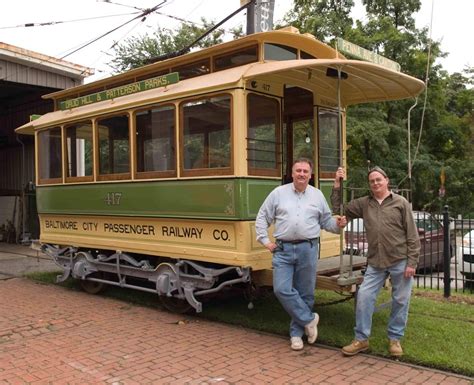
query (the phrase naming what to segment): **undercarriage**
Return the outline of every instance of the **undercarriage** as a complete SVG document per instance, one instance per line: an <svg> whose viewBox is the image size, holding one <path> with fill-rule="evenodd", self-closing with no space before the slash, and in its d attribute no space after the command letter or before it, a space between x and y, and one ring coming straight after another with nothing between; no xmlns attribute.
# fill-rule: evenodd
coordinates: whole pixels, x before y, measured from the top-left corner
<svg viewBox="0 0 474 385"><path fill-rule="evenodd" d="M250 268L231 266L226 266L198 263L190 260L131 255L120 251L112 252L81 249L69 246L63 248L49 244L43 244L40 249L54 259L55 263L63 269L63 274L57 277L57 282L62 282L71 277L80 280L84 290L93 294L100 292L106 285L110 285L133 289L158 294L161 301L166 308L175 312L185 312L193 308L196 312L202 312L202 302L196 299L205 295L216 293L228 287L239 284L249 284L251 279Z"/></svg>

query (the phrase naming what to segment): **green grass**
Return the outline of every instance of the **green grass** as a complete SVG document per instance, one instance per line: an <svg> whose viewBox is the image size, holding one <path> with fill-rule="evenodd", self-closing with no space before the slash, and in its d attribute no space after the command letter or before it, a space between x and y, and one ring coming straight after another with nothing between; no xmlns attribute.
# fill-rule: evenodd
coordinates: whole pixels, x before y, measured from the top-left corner
<svg viewBox="0 0 474 385"><path fill-rule="evenodd" d="M449 300L444 299L441 292L415 289L411 304L407 329L402 343L404 354L400 361L426 366L474 377L474 296L470 295L453 294ZM211 300L203 304L203 312L198 317L241 326L288 337L289 317L271 293L264 293L261 298L253 301L254 308L249 310L247 301L240 295ZM315 309L320 315L318 343L335 347L341 347L353 340L354 312L354 299L340 302L343 297L333 292L321 290L317 291ZM374 313L369 353L378 356L388 357L386 330L390 308L386 307ZM159 302L155 294L111 287L101 295L144 306L157 307ZM35 273L27 277L46 283L54 283L56 273ZM60 286L79 290L79 285L73 280L69 279ZM384 289L379 297L379 304L387 302L389 298L389 292Z"/></svg>

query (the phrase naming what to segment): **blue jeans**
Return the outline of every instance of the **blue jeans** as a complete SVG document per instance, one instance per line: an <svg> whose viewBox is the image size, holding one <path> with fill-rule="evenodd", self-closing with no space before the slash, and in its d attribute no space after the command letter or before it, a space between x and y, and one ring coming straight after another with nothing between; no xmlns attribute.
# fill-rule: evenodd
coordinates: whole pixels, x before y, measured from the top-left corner
<svg viewBox="0 0 474 385"><path fill-rule="evenodd" d="M405 260L386 268L375 268L369 265L365 273L363 282L358 292L357 296L355 337L358 340L367 340L371 334L372 316L375 308L376 298L386 279L389 273L391 278L392 292L392 296L391 311L387 331L389 339L398 340L403 336L407 321L413 278L404 278L404 272L406 267L407 261Z"/></svg>
<svg viewBox="0 0 474 385"><path fill-rule="evenodd" d="M291 316L290 331L290 337L302 337L304 333L304 326L311 322L314 318L312 309L314 302L314 293L316 281L316 270L319 251L319 242L317 240L309 242L304 242L296 244L277 242L278 248L274 251L272 263L273 269L273 287L274 293L285 310Z"/></svg>

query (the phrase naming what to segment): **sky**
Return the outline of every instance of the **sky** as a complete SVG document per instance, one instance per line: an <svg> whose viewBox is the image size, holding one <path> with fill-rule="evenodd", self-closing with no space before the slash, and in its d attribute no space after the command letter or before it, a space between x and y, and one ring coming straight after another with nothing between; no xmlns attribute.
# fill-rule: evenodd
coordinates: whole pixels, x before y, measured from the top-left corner
<svg viewBox="0 0 474 385"><path fill-rule="evenodd" d="M171 17L173 16L199 23L202 16L209 20L219 21L240 7L240 0L76 0L10 0L2 2L2 11L0 15L0 42L9 44L69 61L78 64L95 69L95 75L86 79L86 83L109 76L112 70L107 64L112 58L112 47L115 42L123 42L131 36L150 34L159 26L167 28L176 28L181 22ZM417 28L430 27L432 14L432 39L440 41L442 50L449 53L448 57L439 61L449 73L461 72L466 64L474 67L474 46L469 43L474 35L474 23L471 18L474 13L474 0L422 0L422 8L415 16ZM281 20L283 16L292 6L292 0L275 0L275 20ZM158 10L161 14L155 13L147 17L145 21L137 20L126 23L138 15L136 7L142 9L149 8L164 3ZM246 13L241 12L222 26L227 30L242 24L245 32ZM127 24L75 53L69 54L75 50L125 23ZM360 0L356 0L356 7L352 18L359 18L364 15ZM34 26L25 27L26 23Z"/></svg>

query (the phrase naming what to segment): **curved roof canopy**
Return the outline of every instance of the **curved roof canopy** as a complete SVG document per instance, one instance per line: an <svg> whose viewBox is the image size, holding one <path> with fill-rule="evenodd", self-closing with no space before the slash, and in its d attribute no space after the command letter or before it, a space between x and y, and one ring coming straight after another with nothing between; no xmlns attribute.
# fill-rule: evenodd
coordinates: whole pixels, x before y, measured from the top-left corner
<svg viewBox="0 0 474 385"><path fill-rule="evenodd" d="M396 100L414 97L423 91L425 87L423 82L408 75L388 69L376 64L357 60L337 59L311 59L305 60L280 61L265 63L255 63L242 75L245 80L256 80L266 78L271 75L271 79L286 83L311 87L320 97L324 97L337 105L338 82L340 86L341 107L362 103ZM338 69L341 73L341 79L338 81Z"/></svg>

